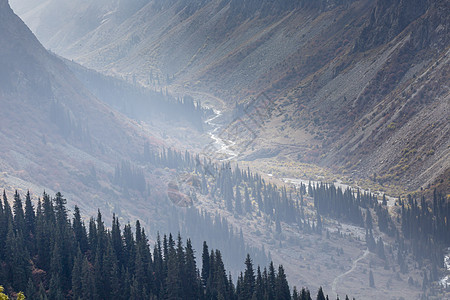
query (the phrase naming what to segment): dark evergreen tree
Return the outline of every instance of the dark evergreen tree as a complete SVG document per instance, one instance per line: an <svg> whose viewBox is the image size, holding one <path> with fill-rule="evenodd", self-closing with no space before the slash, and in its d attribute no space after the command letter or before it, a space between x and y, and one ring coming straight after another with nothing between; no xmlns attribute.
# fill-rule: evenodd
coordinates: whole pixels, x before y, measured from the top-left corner
<svg viewBox="0 0 450 300"><path fill-rule="evenodd" d="M292 296L292 300L298 300L302 299L300 297L300 295L297 290L296 286L294 286Z"/></svg>
<svg viewBox="0 0 450 300"><path fill-rule="evenodd" d="M77 300L81 298L83 294L82 285L82 273L83 257L80 249L78 248L77 254L75 257L72 270L72 291L73 299Z"/></svg>
<svg viewBox="0 0 450 300"><path fill-rule="evenodd" d="M33 237L35 233L35 213L31 200L30 192L28 191L26 195L25 208L25 220L26 228L27 238L34 238Z"/></svg>
<svg viewBox="0 0 450 300"><path fill-rule="evenodd" d="M310 293L310 291L308 289L304 288L302 288L301 295L301 300L312 300ZM322 294L323 296L323 291Z"/></svg>
<svg viewBox="0 0 450 300"><path fill-rule="evenodd" d="M38 298L36 288L31 277L28 280L27 288L26 289L25 294L26 298L31 299L36 299Z"/></svg>
<svg viewBox="0 0 450 300"><path fill-rule="evenodd" d="M318 293L316 299L319 300L326 300L325 296L323 292L322 287L320 287L318 291Z"/></svg>
<svg viewBox="0 0 450 300"><path fill-rule="evenodd" d="M282 265L279 266L278 274L276 282L276 294L278 299L283 300L289 300L291 299L290 295L290 291L286 276L284 269Z"/></svg>
<svg viewBox="0 0 450 300"><path fill-rule="evenodd" d="M81 279L82 285L82 299L92 299L97 300L98 296L96 292L96 288L95 284L93 268L86 256L83 261L82 268L82 275Z"/></svg>
<svg viewBox="0 0 450 300"><path fill-rule="evenodd" d="M196 264L194 252L191 241L192 240L188 239L186 244L186 248L185 252L186 258L185 272L184 276L185 280L183 280L184 287L183 288L183 295L188 299L199 299L201 295L200 291L202 290L201 285L201 279L196 275L198 274Z"/></svg>
<svg viewBox="0 0 450 300"><path fill-rule="evenodd" d="M22 201L19 194L17 190L16 189L14 196L13 210L14 212L14 226L15 230L19 231L22 235L26 233L25 217L23 209Z"/></svg>
<svg viewBox="0 0 450 300"><path fill-rule="evenodd" d="M257 268L257 273L255 285L255 291L253 297L255 299L263 299L264 297L265 287L265 283L264 283L261 271L259 264Z"/></svg>
<svg viewBox="0 0 450 300"><path fill-rule="evenodd" d="M78 206L74 206L74 215L72 223L72 226L74 234L74 245L79 248L82 253L85 253L88 249L89 244L88 243L88 239L86 229L84 224L81 219L81 215ZM81 266L81 261L80 264Z"/></svg>
<svg viewBox="0 0 450 300"><path fill-rule="evenodd" d="M203 286L206 287L208 280L210 272L210 264L209 266L210 260L208 247L206 243L207 242L203 242L202 261L202 268L201 275Z"/></svg>
<svg viewBox="0 0 450 300"><path fill-rule="evenodd" d="M12 220L9 220L8 231L7 237L5 243L5 261L7 270L8 278L7 278L14 290L18 291L22 291L26 289L30 275L31 271L29 261L29 255L26 248L21 232L14 233L13 228Z"/></svg>
<svg viewBox="0 0 450 300"><path fill-rule="evenodd" d="M245 267L243 286L242 295L239 297L242 299L251 299L255 290L255 279L253 265L250 255L247 255L245 262L246 269Z"/></svg>

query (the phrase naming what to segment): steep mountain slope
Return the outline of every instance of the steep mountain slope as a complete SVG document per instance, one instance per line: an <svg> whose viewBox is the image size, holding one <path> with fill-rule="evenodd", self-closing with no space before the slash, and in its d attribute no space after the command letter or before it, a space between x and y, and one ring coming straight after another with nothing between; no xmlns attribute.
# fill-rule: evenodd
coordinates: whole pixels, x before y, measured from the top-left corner
<svg viewBox="0 0 450 300"><path fill-rule="evenodd" d="M449 167L449 152L450 130L448 121L449 109L449 44L450 21L448 17L449 7L445 1L417 1L405 3L401 1L388 4L380 0L371 11L370 16L355 40L345 45L345 30L338 31L332 38L326 36L316 41L317 53L311 58L317 60L324 51L335 50L327 43L336 42L342 54L322 58L320 68L304 77L298 76L296 70L286 75L279 81L286 84L296 82L289 77L295 77L301 83L287 93L286 102L288 115L283 119L295 119L289 125L295 124L314 132L315 139L321 143L319 151L305 153L311 160L326 164L345 166L347 170L366 177L372 177L377 183L396 182L413 189L430 184ZM279 84L275 87L280 91L283 84ZM301 58L297 58L301 69Z"/></svg>
<svg viewBox="0 0 450 300"><path fill-rule="evenodd" d="M246 104L251 97L265 90L280 112L260 132L274 132L278 138L263 139L268 134L259 134L255 144L292 161L313 162L365 178L369 178L378 184L395 183L412 190L426 186L449 168L448 88L449 8L447 0L380 1L221 1L217 0L197 1L135 1L124 7L122 2L109 2L108 6L95 2L78 1L80 5L66 3L60 14L66 13L71 19L52 26L46 20L57 22L53 12L63 4L50 0L38 7L20 5L28 0L15 0L19 10L44 44L58 53L102 72L123 75L135 74L138 82L146 86L157 77L163 87L168 85L171 89L211 93L234 105L235 100ZM258 157L258 153L247 152L248 157Z"/></svg>
<svg viewBox="0 0 450 300"><path fill-rule="evenodd" d="M157 147L160 142L152 138L151 134L98 100L79 82L62 61L47 52L19 18L14 15L7 2L2 0L0 10L0 29L2 33L0 37L0 101L1 105L0 116L1 179L2 185L25 188L34 187L32 193L41 194L45 188L48 192L61 191L84 210L94 212L99 207L107 211L120 203L121 191L111 183L110 177L114 174L114 167L123 160L130 160L143 150L145 142ZM124 203L122 207L125 213L134 214L128 205Z"/></svg>
<svg viewBox="0 0 450 300"><path fill-rule="evenodd" d="M257 246L249 246L233 227L220 217L187 209L183 204L175 203L181 199L191 203L195 196L189 197L178 190L177 181L181 176L175 168L179 159L189 157L190 167L195 166L196 160L186 152L176 153L167 147L166 140L157 139L152 134L154 125L129 119L92 95L86 87L89 83L95 85L95 93L105 99L111 91L133 99L121 99L116 94L108 103L112 106L126 104L137 106L135 111L129 110L124 113L134 112L144 121L150 115L154 123L163 122L152 114L160 114L164 107L162 100L154 105L162 106L153 111L140 102L150 101L146 96L155 92L137 91L130 85L78 67L76 76L62 60L46 51L27 27L13 12L6 1L0 0L0 114L0 185L10 201L15 188L23 197L26 190L30 188L35 206L37 199L45 191L50 195L60 191L67 199L70 209L76 204L83 211L94 215L99 208L104 215L106 224L110 224L110 216L114 213L122 224L139 220L151 230L146 236L155 242L158 232L181 232L192 239L192 244L199 248L206 239L213 247L221 245L228 250L223 259L232 271L242 267L241 258L250 253L259 264L267 263L267 255ZM190 100L176 106L189 121L189 111L198 112ZM169 114L165 126L175 131L174 125L182 122L183 117L172 121ZM187 126L183 125L186 131L193 130ZM186 138L186 132L180 132ZM172 183L170 192L168 183Z"/></svg>
<svg viewBox="0 0 450 300"><path fill-rule="evenodd" d="M316 210L312 190L306 196L306 187L274 190L271 180L264 180L258 175L239 171L232 176L234 165L214 165L184 153L164 152L160 169L149 166L154 158L140 134L147 135L138 125L100 103L88 93L61 62L45 52L27 30L12 35L13 28L24 26L7 8L2 17L5 35L2 45L28 44L0 54L5 57L2 77L10 81L2 89L2 102L17 106L26 127L16 131L8 129L9 124L20 126L18 119L3 112L1 118L9 121L1 127L6 155L2 162L6 169L10 185L19 186L15 178L24 178L31 182L40 175L38 183L60 190L88 208L101 207L105 216L109 209L133 221L136 215L146 223L159 224L150 228L153 237L161 224L167 224L163 230L180 231L184 236L195 237L194 245L206 237L223 245L234 259L250 249L243 242L251 242L254 252L264 260L268 250L276 263L282 262L291 281L298 286L325 287L334 293L349 292L358 298L383 297L388 293L393 297L417 298L422 289L415 283L423 281L423 269L411 268L398 273L399 264L415 265L410 254L406 259L393 238L374 228L375 238L382 237L386 244L387 260L365 250L367 246L361 222L352 225L326 217L322 219ZM169 88L189 91L195 88L199 96L213 88L228 104L232 103L243 121L248 110L230 100L252 95L264 89L275 105L271 119L264 120L255 146L275 148L281 158L297 159L304 152L303 160L313 158L334 161L339 159L319 155L321 141L313 138L323 131L314 116L300 115L295 105L302 105L303 94L294 94L301 90L315 97L317 91L327 91L323 84L345 73L353 64L343 64L334 78L327 68L335 63L328 53L351 57L365 57L354 46L355 37L365 25L365 18L374 6L367 1L302 1L298 3L290 1L161 1L150 2L141 8L127 13L129 18L114 17L122 11L111 8L108 20L94 24L83 37L71 42L68 51L80 52L79 60L97 66L101 70L130 78L133 74L140 83L170 83ZM151 185L150 194L127 189L127 184L114 184L127 169L129 160L141 162L148 167L140 168ZM311 97L302 109L312 109L319 116L330 109L331 98L323 102ZM295 149L299 140L293 140L292 151L288 141L297 135L306 137L306 150ZM354 42L343 43L345 52L332 50L339 44L342 32ZM373 272L377 283L377 289L367 288L369 267ZM84 0L78 7L74 1L72 15L77 17L76 11L94 3ZM133 47L123 43L136 32L142 31L143 36L134 39ZM238 212L238 200L249 204L250 212ZM239 183L246 177L253 192L247 193ZM27 52L31 59L17 59L15 53ZM181 206L193 204L193 208L175 208L167 198ZM211 32L209 42L203 47L207 31ZM43 102L38 107L29 99L39 99ZM349 119L349 124L341 134L346 134L354 120ZM28 171L34 164L37 171L30 176ZM35 132L33 128L46 131L45 136ZM293 76L287 66L296 66ZM143 43L146 29L150 39ZM41 166L48 162L52 164L47 170ZM310 127L301 127L309 122L307 118L312 119ZM400 207L384 207L398 212ZM346 26L349 20L356 20L352 26ZM255 154L249 145L247 155ZM30 142L19 143L30 135ZM364 207L363 212L368 215L371 211ZM69 178L67 183L61 183L62 178ZM69 29L65 37L73 37ZM83 19L85 26L92 24ZM359 78L352 72L354 81ZM98 45L106 48L95 50ZM78 103L86 106L81 110Z"/></svg>

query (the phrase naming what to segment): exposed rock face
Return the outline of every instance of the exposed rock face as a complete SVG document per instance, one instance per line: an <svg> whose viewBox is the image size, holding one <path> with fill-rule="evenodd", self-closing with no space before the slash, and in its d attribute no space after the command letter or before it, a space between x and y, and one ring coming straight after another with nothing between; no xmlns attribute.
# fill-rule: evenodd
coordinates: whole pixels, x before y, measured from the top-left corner
<svg viewBox="0 0 450 300"><path fill-rule="evenodd" d="M363 30L356 45L356 49L363 51L378 46L391 40L401 32L412 22L425 13L432 1L424 0L378 0L370 15L369 21L367 25Z"/></svg>

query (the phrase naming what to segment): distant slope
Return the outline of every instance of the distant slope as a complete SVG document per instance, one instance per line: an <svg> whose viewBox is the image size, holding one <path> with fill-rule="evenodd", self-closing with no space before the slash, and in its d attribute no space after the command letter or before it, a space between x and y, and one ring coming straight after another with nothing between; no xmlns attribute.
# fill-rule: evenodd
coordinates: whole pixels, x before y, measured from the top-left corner
<svg viewBox="0 0 450 300"><path fill-rule="evenodd" d="M126 8L115 2L104 5L89 1L79 5L67 5L59 12L71 18L52 27L45 20L57 21L53 14L60 1L48 0L44 6L22 11L24 17L46 46L67 57L100 71L124 75L134 74L139 82L146 85L157 75L161 85L179 89L211 93L234 105L235 100L246 102L248 98L264 91L274 100L281 114L268 122L264 130L279 132L277 138L264 139L265 133L256 141L258 146L283 155L291 159L317 163L360 177L374 179L378 184L393 183L402 185L411 190L426 186L449 168L449 69L450 8L446 0L387 1L383 0L333 1L251 1L217 0L193 1L181 0L163 1L155 0L131 2Z"/></svg>
<svg viewBox="0 0 450 300"><path fill-rule="evenodd" d="M134 122L114 111L94 97L76 78L62 61L47 52L19 18L14 15L7 2L2 0L0 6L0 75L0 152L1 183L3 187L12 186L26 188L34 186L32 193L41 194L44 190L61 191L68 196L84 210L94 212L98 206L109 211L115 206L127 213L132 213L132 209L119 201L122 195L121 191L111 183L110 177L114 174L114 167L122 161L131 160L143 151L145 142L157 148L161 143Z"/></svg>
<svg viewBox="0 0 450 300"><path fill-rule="evenodd" d="M149 123L157 123L165 130L184 128L191 131L193 135L201 133L203 128L203 119L212 112L210 110L202 108L201 103L188 96L176 97L160 89L159 91L148 89L136 84L130 83L122 79L104 75L93 70L84 67L71 61L65 60L65 63L74 74L97 98L111 107L132 119ZM161 129L156 126L155 129Z"/></svg>

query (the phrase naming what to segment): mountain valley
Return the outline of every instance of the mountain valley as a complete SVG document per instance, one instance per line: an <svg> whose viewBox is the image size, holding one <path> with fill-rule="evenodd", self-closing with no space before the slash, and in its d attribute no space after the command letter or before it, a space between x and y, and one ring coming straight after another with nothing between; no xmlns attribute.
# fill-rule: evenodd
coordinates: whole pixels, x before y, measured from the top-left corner
<svg viewBox="0 0 450 300"><path fill-rule="evenodd" d="M314 293L322 286L332 299L346 294L357 299L445 299L450 289L438 281L450 274L443 264L449 242L450 92L450 7L446 0L319 0L274 0L159 0L107 1L9 0L0 0L0 182L10 200L15 190L22 194L31 189L34 204L44 190L52 196L60 191L67 200L69 209L76 204L87 217L101 210L108 225L113 214L123 225L142 221L151 246L155 245L158 235L170 232L191 239L199 262L203 241L223 251L223 262L235 282L248 252L256 265L283 264L291 288L308 286Z"/></svg>

